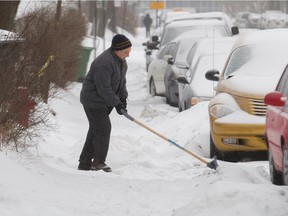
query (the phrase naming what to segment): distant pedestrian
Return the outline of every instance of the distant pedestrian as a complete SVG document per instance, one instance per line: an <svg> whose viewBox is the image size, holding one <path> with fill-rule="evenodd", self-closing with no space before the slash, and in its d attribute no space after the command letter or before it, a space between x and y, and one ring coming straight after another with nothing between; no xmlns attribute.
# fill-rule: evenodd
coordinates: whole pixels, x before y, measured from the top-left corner
<svg viewBox="0 0 288 216"><path fill-rule="evenodd" d="M146 38L150 37L150 29L153 21L152 18L151 18L149 13L147 13L143 21L144 23L144 25L146 29Z"/></svg>
<svg viewBox="0 0 288 216"><path fill-rule="evenodd" d="M105 163L106 157L108 152L111 128L111 124L109 115L114 106L116 109L118 114L122 115L121 109L122 110L126 111L128 93L126 87L126 78L127 64L125 58L128 57L131 50L132 45L130 41L125 35L118 34L113 37L111 47L106 50L95 59L92 63L89 71L85 78L80 95L80 100L83 106L89 122L89 128L83 148L80 156L78 170L102 170L106 172L112 172L111 168Z"/></svg>

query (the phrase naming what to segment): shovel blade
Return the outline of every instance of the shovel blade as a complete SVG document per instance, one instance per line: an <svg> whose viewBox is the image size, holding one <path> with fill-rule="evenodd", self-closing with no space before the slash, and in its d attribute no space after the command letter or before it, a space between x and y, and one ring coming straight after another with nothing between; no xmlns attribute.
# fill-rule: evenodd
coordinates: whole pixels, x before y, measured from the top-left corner
<svg viewBox="0 0 288 216"><path fill-rule="evenodd" d="M215 156L214 156L212 161L208 163L207 164L207 168L208 166L211 170L212 169L216 170L218 166L217 159L216 161L217 157Z"/></svg>

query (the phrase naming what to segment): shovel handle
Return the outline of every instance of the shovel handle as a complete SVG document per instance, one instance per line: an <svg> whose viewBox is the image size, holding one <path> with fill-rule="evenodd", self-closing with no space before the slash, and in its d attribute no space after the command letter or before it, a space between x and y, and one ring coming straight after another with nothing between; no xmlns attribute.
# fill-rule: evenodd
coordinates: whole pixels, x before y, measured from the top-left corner
<svg viewBox="0 0 288 216"><path fill-rule="evenodd" d="M181 146L172 140L167 138L161 134L147 126L142 123L138 121L128 114L125 110L121 109L121 112L125 117L141 126L153 133L165 140L174 145L180 149L194 157L207 165L209 168L214 169L216 170L217 166L216 157L213 161L209 162L205 160L199 156L185 148Z"/></svg>

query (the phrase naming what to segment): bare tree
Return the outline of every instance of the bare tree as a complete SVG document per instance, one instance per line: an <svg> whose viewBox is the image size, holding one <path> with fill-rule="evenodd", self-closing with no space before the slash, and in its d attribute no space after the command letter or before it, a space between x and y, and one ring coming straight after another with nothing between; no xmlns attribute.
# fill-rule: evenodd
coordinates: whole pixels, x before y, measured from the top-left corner
<svg viewBox="0 0 288 216"><path fill-rule="evenodd" d="M1 44L0 55L0 87L1 91L0 98L0 143L17 149L19 145L26 146L27 140L40 136L39 129L46 125L49 112L49 107L47 106L48 98L53 97L59 88L66 88L70 82L75 80L78 67L78 62L81 42L86 32L86 22L84 17L75 9L64 8L58 16L57 24L55 27L55 7L44 7L30 13L16 22L17 25L14 30L17 34L13 39Z"/></svg>

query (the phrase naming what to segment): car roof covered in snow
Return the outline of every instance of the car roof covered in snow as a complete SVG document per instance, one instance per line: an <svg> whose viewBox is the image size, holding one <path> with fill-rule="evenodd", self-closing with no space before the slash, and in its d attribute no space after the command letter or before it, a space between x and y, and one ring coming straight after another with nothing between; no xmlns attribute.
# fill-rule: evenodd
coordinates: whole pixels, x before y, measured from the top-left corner
<svg viewBox="0 0 288 216"><path fill-rule="evenodd" d="M258 30L246 32L239 36L235 44L235 47L251 44L274 43L274 42L278 43L280 41L284 41L288 42L288 29L280 28L278 29L272 29Z"/></svg>

